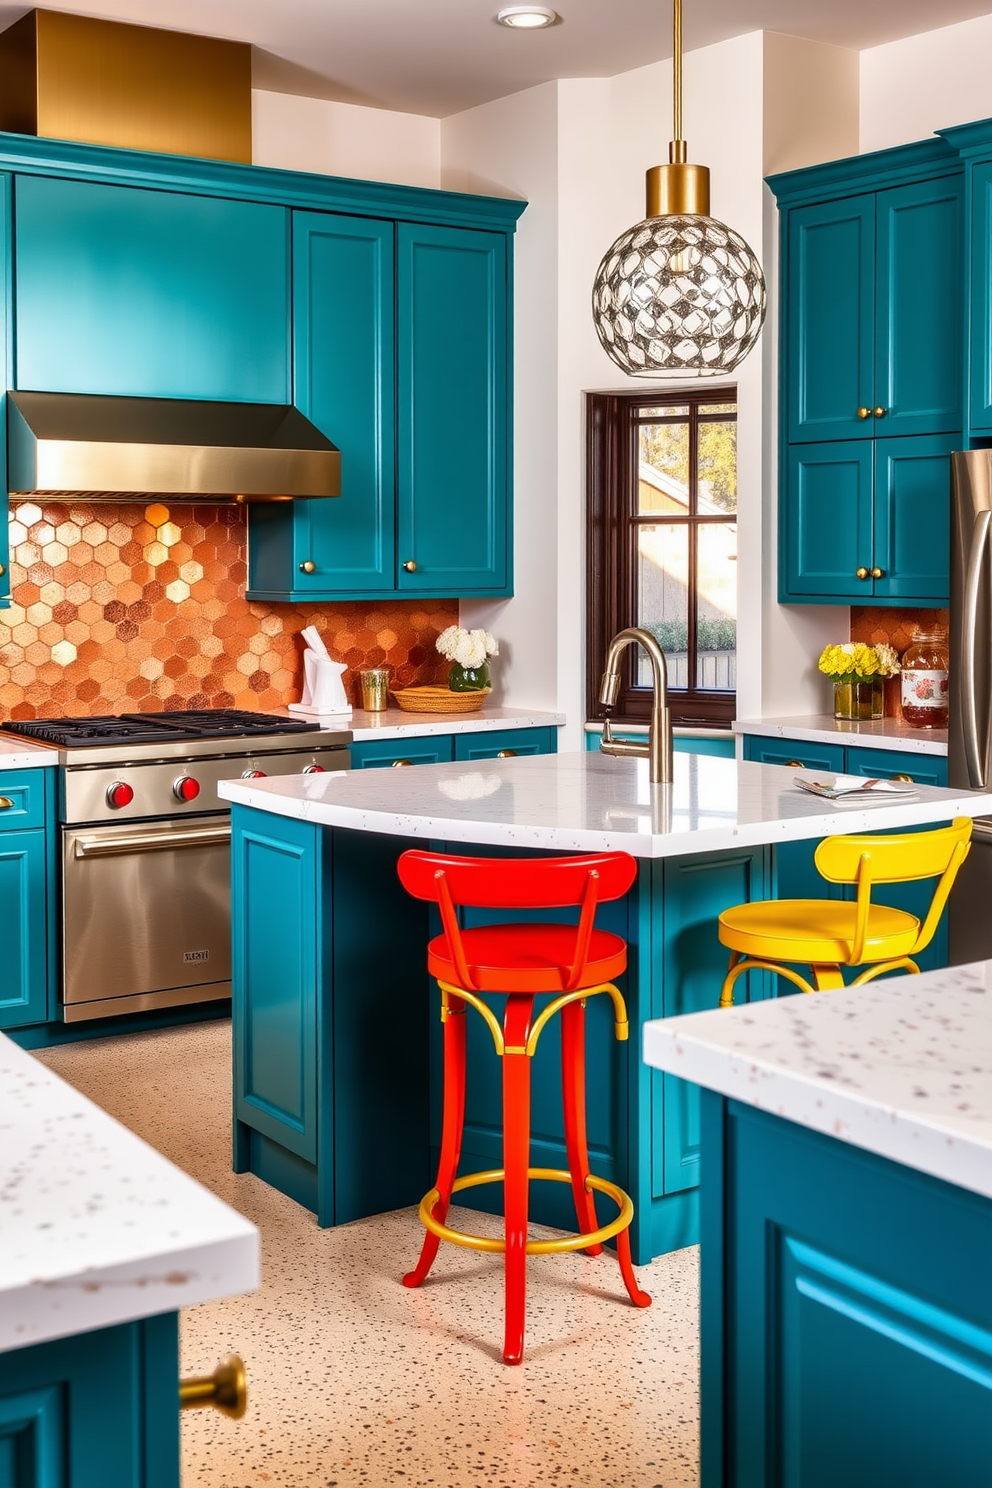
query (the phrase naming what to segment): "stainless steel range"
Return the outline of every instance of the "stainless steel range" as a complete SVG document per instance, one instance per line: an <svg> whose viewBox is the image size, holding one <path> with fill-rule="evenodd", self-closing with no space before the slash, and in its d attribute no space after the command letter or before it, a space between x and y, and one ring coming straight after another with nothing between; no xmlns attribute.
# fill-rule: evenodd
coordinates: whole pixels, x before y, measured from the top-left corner
<svg viewBox="0 0 992 1488"><path fill-rule="evenodd" d="M57 748L60 770L62 1010L68 1022L230 997L229 806L216 794L219 780L348 769L350 733L321 731L316 724L234 709L7 722L0 729Z"/></svg>

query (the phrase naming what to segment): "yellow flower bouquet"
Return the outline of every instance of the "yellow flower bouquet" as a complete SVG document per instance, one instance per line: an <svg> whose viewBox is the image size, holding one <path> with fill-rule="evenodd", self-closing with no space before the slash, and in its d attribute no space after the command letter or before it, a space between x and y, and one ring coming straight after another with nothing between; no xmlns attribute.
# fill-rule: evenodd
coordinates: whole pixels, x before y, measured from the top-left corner
<svg viewBox="0 0 992 1488"><path fill-rule="evenodd" d="M819 659L818 667L835 685L835 718L865 720L879 719L883 716L884 704L883 679L898 674L901 668L895 648L885 643L873 645L861 642L826 645Z"/></svg>

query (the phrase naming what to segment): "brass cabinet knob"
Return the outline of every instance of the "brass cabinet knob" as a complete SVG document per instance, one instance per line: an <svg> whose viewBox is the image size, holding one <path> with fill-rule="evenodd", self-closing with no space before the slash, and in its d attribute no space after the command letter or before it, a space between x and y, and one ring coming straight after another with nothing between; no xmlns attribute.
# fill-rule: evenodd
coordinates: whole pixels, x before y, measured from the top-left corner
<svg viewBox="0 0 992 1488"><path fill-rule="evenodd" d="M794 758L793 760L789 760L784 763L784 767L789 768L806 768L803 762Z"/></svg>
<svg viewBox="0 0 992 1488"><path fill-rule="evenodd" d="M243 1418L247 1407L247 1385L244 1364L239 1355L231 1355L225 1362L217 1366L212 1375L181 1380L179 1384L179 1397L180 1409L192 1409L210 1406L233 1419Z"/></svg>
<svg viewBox="0 0 992 1488"><path fill-rule="evenodd" d="M495 757L498 759L511 758L517 757L517 751L511 748L498 751Z"/></svg>
<svg viewBox="0 0 992 1488"><path fill-rule="evenodd" d="M0 796L0 810L9 809L13 807L14 803L11 798L4 796Z"/></svg>
<svg viewBox="0 0 992 1488"><path fill-rule="evenodd" d="M412 559L404 562L402 566L405 571L411 573L415 572L417 569L417 563Z"/></svg>
<svg viewBox="0 0 992 1488"><path fill-rule="evenodd" d="M884 577L884 572L882 568L876 566L871 569L871 577L874 579L880 579Z"/></svg>
<svg viewBox="0 0 992 1488"><path fill-rule="evenodd" d="M308 575L313 574L316 569L316 564L311 560L305 560L299 564L300 571Z"/></svg>
<svg viewBox="0 0 992 1488"><path fill-rule="evenodd" d="M392 768L411 766L413 762L409 759L405 758L399 758L392 762Z"/></svg>
<svg viewBox="0 0 992 1488"><path fill-rule="evenodd" d="M0 562L0 578L6 573L6 566Z"/></svg>
<svg viewBox="0 0 992 1488"><path fill-rule="evenodd" d="M885 416L887 410L881 406L876 406L873 411L875 418L881 418Z"/></svg>
<svg viewBox="0 0 992 1488"><path fill-rule="evenodd" d="M913 777L904 773L898 773L892 776L893 781L904 783L915 783Z"/></svg>
<svg viewBox="0 0 992 1488"><path fill-rule="evenodd" d="M870 577L868 568L864 566L859 566L856 571L856 577L860 580L866 580Z"/></svg>
<svg viewBox="0 0 992 1488"><path fill-rule="evenodd" d="M863 421L868 419L871 415L871 409L867 406L860 406L857 410L857 417Z"/></svg>

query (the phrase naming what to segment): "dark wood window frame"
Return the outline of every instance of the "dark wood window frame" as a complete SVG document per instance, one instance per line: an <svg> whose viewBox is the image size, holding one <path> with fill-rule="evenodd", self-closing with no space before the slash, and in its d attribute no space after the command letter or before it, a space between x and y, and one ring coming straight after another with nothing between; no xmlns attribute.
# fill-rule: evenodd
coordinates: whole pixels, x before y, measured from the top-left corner
<svg viewBox="0 0 992 1488"><path fill-rule="evenodd" d="M690 406L689 479L694 492L700 406L737 402L737 386L707 386L699 388L637 393L587 393L587 572L586 605L587 627L587 715L591 720L604 716L597 698L607 647L613 634L637 622L636 532L639 525L660 520L657 514L638 516L635 506L640 411L668 406ZM671 689L669 696L674 723L728 728L735 715L736 693L728 691ZM621 691L613 718L637 723L648 718L651 704L650 688L635 685L636 648L627 650ZM696 517L694 495L686 521L690 526L690 572L695 573L695 530L703 519ZM689 605L688 644L691 656L696 645L696 605Z"/></svg>

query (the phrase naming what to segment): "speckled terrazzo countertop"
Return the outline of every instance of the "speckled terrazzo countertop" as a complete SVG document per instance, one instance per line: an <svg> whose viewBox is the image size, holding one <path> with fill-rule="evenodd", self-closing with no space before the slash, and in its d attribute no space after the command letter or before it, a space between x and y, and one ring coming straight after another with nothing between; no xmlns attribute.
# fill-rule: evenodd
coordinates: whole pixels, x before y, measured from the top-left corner
<svg viewBox="0 0 992 1488"><path fill-rule="evenodd" d="M912 727L900 719L888 718L860 723L835 719L831 714L755 720L735 720L731 727L735 734L845 745L947 757L947 729L921 729Z"/></svg>
<svg viewBox="0 0 992 1488"><path fill-rule="evenodd" d="M4 1036L0 1034L0 1352L255 1289L259 1281L258 1234L255 1227Z"/></svg>
<svg viewBox="0 0 992 1488"><path fill-rule="evenodd" d="M645 1062L752 1106L992 1198L992 960L981 963L881 981L859 989L796 996L649 1022L644 1027Z"/></svg>
<svg viewBox="0 0 992 1488"><path fill-rule="evenodd" d="M8 770L43 767L47 765L57 765L58 761L57 751L42 745L33 744L9 735L0 734L0 772Z"/></svg>
<svg viewBox="0 0 992 1488"><path fill-rule="evenodd" d="M457 842L581 852L623 850L638 857L658 858L947 820L957 815L980 816L992 813L992 794L918 786L911 796L880 798L867 804L835 804L795 787L793 770L779 766L676 752L671 786L650 785L646 759L608 757L597 751L529 756L468 763L424 764L410 770L357 771L220 782L219 795L233 802L301 820L362 831Z"/></svg>

